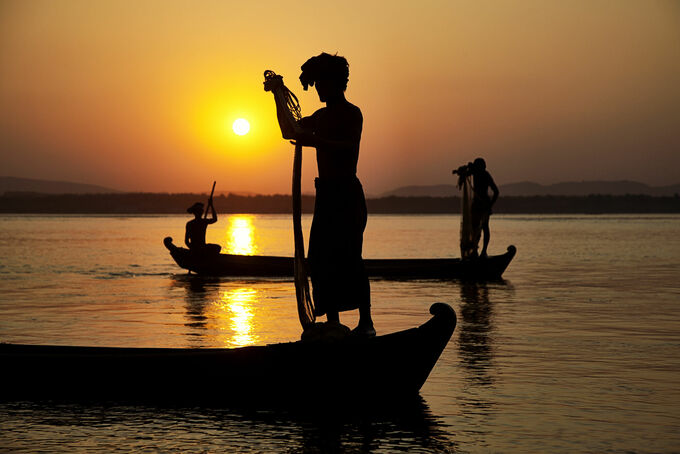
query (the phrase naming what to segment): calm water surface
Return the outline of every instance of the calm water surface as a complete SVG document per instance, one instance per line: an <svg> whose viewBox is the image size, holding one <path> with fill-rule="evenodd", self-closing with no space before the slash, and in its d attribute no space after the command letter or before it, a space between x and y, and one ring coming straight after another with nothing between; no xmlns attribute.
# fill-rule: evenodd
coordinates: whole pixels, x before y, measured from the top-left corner
<svg viewBox="0 0 680 454"><path fill-rule="evenodd" d="M457 312L460 324L420 394L422 399L397 408L366 411L194 408L14 402L0 404L0 451L27 452L147 451L227 452L680 452L680 216L493 216L491 253L500 254L512 243L519 250L501 282L482 284L434 281L372 281L373 314L379 334L415 326L427 320L429 306L436 301L448 302ZM169 234L180 244L186 217L140 217L0 216L0 341L36 344L189 347L234 347L296 340L300 335L293 284L287 280L197 279L177 268L160 241ZM365 237L365 257L458 257L458 220L456 216L371 216ZM291 223L288 216L225 215L209 230L208 241L220 243L230 253L292 255ZM187 386L211 386L220 392L220 383L207 383L198 378ZM353 328L357 314L345 313L341 321ZM310 218L303 221L308 232Z"/></svg>

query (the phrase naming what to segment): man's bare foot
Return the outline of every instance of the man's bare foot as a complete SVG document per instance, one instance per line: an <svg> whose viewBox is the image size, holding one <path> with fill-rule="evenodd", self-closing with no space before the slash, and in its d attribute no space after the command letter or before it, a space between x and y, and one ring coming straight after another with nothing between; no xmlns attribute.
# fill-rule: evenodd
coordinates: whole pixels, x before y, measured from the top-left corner
<svg viewBox="0 0 680 454"><path fill-rule="evenodd" d="M360 324L352 330L352 334L355 335L368 338L376 336L376 332L372 323L370 324Z"/></svg>

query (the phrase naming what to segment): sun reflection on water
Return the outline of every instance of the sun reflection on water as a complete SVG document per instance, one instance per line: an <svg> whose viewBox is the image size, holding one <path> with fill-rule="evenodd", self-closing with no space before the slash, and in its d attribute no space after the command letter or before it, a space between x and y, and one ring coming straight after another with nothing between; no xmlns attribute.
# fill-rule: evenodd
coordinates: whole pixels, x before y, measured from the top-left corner
<svg viewBox="0 0 680 454"><path fill-rule="evenodd" d="M226 346L231 347L240 347L255 344L260 337L252 333L254 327L253 323L254 313L253 308L257 298L257 290L250 287L243 287L225 291L215 303L218 310L218 320L225 322L218 328L222 331L229 331L230 333L225 341Z"/></svg>
<svg viewBox="0 0 680 454"><path fill-rule="evenodd" d="M255 231L253 223L253 217L245 215L237 215L229 217L229 224L227 232L226 248L226 252L230 254L245 255L253 255L257 253L257 247L255 243Z"/></svg>

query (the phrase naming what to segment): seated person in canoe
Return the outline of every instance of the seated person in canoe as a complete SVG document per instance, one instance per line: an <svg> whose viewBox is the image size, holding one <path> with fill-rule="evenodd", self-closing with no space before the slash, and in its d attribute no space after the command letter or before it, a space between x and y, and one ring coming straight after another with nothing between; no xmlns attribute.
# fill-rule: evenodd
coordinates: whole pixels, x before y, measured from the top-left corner
<svg viewBox="0 0 680 454"><path fill-rule="evenodd" d="M215 208L211 201L206 212L206 217L203 217L204 211L204 204L199 201L187 209L187 212L194 215L194 219L187 222L185 236L185 245L193 252L205 254L220 254L221 246L217 244L206 244L206 233L208 225L216 223L218 219ZM211 218L207 219L207 211L211 210Z"/></svg>

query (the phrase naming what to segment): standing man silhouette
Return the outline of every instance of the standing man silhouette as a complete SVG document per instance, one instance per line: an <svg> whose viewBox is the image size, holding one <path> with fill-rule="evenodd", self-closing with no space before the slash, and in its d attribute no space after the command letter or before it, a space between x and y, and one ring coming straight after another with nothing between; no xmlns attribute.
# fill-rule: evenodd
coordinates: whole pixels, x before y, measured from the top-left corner
<svg viewBox="0 0 680 454"><path fill-rule="evenodd" d="M326 315L329 322L339 324L339 312L358 308L360 316L359 324L352 332L364 336L376 336L370 312L370 286L362 257L363 234L367 220L366 203L362 185L356 175L363 121L361 110L347 100L345 96L349 75L349 65L344 57L323 53L310 59L302 65L300 79L304 89L314 85L321 101L327 105L310 116L302 118L298 124L301 131L292 131L286 122L279 119L284 138L294 138L297 144L316 148L318 176L315 180L316 195L314 213L310 234L308 256L316 316Z"/></svg>
<svg viewBox="0 0 680 454"><path fill-rule="evenodd" d="M471 209L472 224L476 227L478 232L480 228L484 235L483 242L483 246L480 257L487 258L487 249L490 238L489 219L492 212L491 208L498 198L499 191L491 175L486 169L486 164L484 159L480 157L475 160L470 167L473 179L473 199ZM478 244L479 238L479 233L477 233L475 244ZM489 189L492 190L493 196L489 197Z"/></svg>

